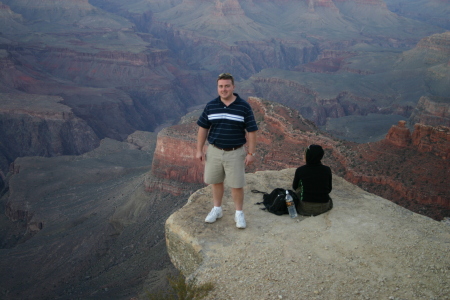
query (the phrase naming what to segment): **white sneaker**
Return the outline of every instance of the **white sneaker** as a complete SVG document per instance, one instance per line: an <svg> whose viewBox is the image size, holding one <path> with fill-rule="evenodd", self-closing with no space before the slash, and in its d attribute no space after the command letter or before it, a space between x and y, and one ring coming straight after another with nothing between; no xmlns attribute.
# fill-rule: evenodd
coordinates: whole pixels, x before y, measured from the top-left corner
<svg viewBox="0 0 450 300"><path fill-rule="evenodd" d="M220 208L214 207L210 212L205 219L205 222L210 223L211 223L215 222L218 218L222 218L223 214L222 209Z"/></svg>
<svg viewBox="0 0 450 300"><path fill-rule="evenodd" d="M243 212L241 213L236 213L235 217L236 227L239 228L243 229L246 228L246 223L244 214Z"/></svg>

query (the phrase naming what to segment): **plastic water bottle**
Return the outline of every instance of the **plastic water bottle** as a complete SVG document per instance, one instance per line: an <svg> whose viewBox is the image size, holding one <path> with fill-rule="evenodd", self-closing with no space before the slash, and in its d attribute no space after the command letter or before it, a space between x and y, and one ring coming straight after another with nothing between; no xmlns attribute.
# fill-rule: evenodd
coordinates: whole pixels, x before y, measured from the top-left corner
<svg viewBox="0 0 450 300"><path fill-rule="evenodd" d="M297 214L295 204L292 197L289 193L290 192L286 190L286 198L285 196L286 203L290 217L292 218L296 218L297 216Z"/></svg>

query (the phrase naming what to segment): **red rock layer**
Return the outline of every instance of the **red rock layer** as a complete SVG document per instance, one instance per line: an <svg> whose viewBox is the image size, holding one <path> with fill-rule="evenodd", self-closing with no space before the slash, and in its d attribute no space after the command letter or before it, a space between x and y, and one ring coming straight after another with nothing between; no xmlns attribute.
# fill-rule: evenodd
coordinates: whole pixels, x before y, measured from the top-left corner
<svg viewBox="0 0 450 300"><path fill-rule="evenodd" d="M450 167L450 161L439 157L432 153L418 151L414 146L406 147L400 147L385 140L375 143L362 144L352 148L357 157L350 160L344 177L349 181L375 194L379 195L411 210L428 216L438 220L450 215L450 194L448 190L448 171Z"/></svg>
<svg viewBox="0 0 450 300"><path fill-rule="evenodd" d="M162 130L158 135L157 143L152 164L152 172L146 180L145 186L147 191L163 191L178 196L187 191L192 191L198 188L203 181L203 167L202 163L194 159L196 152L196 138L197 126L194 122L186 125L176 125Z"/></svg>
<svg viewBox="0 0 450 300"><path fill-rule="evenodd" d="M113 83L120 85L128 82L141 83L146 80L155 76L150 70L163 64L167 58L167 53L164 51L154 51L146 53L136 53L116 51L99 51L96 53L78 52L71 49L63 48L47 48L42 57L41 64L49 73L70 79L77 80L90 85L109 86ZM130 76L124 78L122 74L130 74ZM84 74L83 79L79 78L80 74Z"/></svg>
<svg viewBox="0 0 450 300"><path fill-rule="evenodd" d="M414 131L412 136L413 144L419 151L424 152L428 152L433 153L438 156L445 160L450 159L450 127L440 126L435 127L421 124L416 124L414 127Z"/></svg>
<svg viewBox="0 0 450 300"><path fill-rule="evenodd" d="M392 126L385 138L386 141L394 145L401 147L407 147L411 145L419 151L424 152L432 153L446 160L450 158L450 128L445 126L435 126L437 127L421 124L415 124L413 134L410 131L406 126L406 121L399 121L398 125Z"/></svg>
<svg viewBox="0 0 450 300"><path fill-rule="evenodd" d="M411 135L410 131L406 126L406 121L399 121L397 125L392 126L387 135L386 136L386 141L390 142L395 145L401 147L405 147L410 145L411 143Z"/></svg>

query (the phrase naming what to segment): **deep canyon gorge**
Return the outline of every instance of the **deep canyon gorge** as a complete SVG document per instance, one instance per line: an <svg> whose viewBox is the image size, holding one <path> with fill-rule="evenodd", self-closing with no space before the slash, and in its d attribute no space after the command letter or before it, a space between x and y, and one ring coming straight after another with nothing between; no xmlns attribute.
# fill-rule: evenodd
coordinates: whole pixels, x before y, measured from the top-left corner
<svg viewBox="0 0 450 300"><path fill-rule="evenodd" d="M191 194L202 187L203 168L193 160L197 127L195 122L203 105L216 96L215 79L219 73L230 72L236 77L236 91L253 106L259 127L257 161L247 172L292 168L302 164L301 150L310 143L322 144L326 152L325 162L339 176L371 193L438 221L450 216L450 195L448 190L450 174L450 9L449 0L215 0L129 0L0 0L0 213L1 299L74 299L128 299L160 286L167 273L174 270L165 251L163 223L170 214L182 206Z"/></svg>

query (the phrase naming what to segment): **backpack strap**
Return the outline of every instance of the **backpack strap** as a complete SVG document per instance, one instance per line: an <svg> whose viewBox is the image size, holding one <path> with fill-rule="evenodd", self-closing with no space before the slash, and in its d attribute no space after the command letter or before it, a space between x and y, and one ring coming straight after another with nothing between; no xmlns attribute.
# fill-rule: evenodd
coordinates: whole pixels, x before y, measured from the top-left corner
<svg viewBox="0 0 450 300"><path fill-rule="evenodd" d="M269 195L268 194L267 192L263 192L255 189L250 191L253 193L261 193L265 195ZM259 205L263 204L263 202L256 202L255 205ZM266 210L266 209L264 206L263 208L259 208L262 210Z"/></svg>
<svg viewBox="0 0 450 300"><path fill-rule="evenodd" d="M257 193L268 194L267 192L264 192L254 189L250 191L253 193Z"/></svg>

